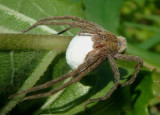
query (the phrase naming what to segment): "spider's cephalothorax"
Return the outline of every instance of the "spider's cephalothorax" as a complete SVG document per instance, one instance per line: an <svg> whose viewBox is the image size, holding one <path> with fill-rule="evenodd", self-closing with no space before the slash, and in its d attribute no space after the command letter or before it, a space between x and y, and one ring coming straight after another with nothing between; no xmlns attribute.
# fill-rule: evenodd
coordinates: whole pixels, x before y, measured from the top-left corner
<svg viewBox="0 0 160 115"><path fill-rule="evenodd" d="M102 34L99 35L100 41L99 45L101 46L99 47L105 47L105 48L108 54L109 53L114 55L118 50L118 40L116 36L111 33L107 32L106 31L104 35Z"/></svg>
<svg viewBox="0 0 160 115"><path fill-rule="evenodd" d="M141 58L137 56L134 56L122 54L125 52L127 46L125 37L119 36L118 37L102 28L102 27L95 23L86 21L86 20L77 17L71 16L61 16L57 17L51 17L42 19L27 29L22 32L24 33L40 25L68 25L69 27L62 31L56 34L61 34L73 28L79 28L81 29L77 36L74 37L70 43L68 49L67 47L66 55L66 59L69 66L73 69L72 71L53 80L38 86L36 86L32 88L25 91L21 91L17 93L10 96L9 98L11 98L15 96L23 93L27 93L39 90L50 87L54 84L72 76L76 76L68 82L50 91L51 92L37 94L35 95L28 96L22 99L22 101L29 99L39 98L48 96L52 95L61 90L78 81L95 68L103 61L106 59L108 60L114 74L115 80L113 87L111 88L109 92L107 92L105 96L98 98L94 99L90 99L84 104L86 105L91 102L95 101L104 100L110 97L111 95L114 91L119 86L120 76L117 65L114 59L118 59L137 62L136 68L132 76L128 81L121 84L121 86L125 86L133 83L143 64L143 62Z"/></svg>

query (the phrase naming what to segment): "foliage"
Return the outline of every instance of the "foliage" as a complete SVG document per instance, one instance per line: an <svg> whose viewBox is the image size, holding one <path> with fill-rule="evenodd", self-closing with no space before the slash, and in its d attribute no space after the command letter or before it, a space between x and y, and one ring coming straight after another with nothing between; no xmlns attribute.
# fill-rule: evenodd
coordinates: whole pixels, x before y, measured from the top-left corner
<svg viewBox="0 0 160 115"><path fill-rule="evenodd" d="M160 95L159 86L160 88L160 81L159 77L160 73L160 63L158 60L160 56L157 52L159 52L159 28L160 22L159 24L158 8L160 8L157 4L158 0L148 1L143 0L141 1L135 0L131 1L113 0L82 0L84 1L76 0L31 0L12 1L0 0L0 51L0 95L1 99L0 108L0 114L4 115L8 113L13 114L62 114L66 115L77 114L104 114L115 115L119 114L128 115L132 114L135 115L146 115L152 113L156 114L160 113L155 109L160 102L158 98ZM26 101L21 103L18 101L25 96L21 95L9 100L7 97L12 94L21 90L29 89L35 85L41 84L46 82L68 72L70 70L65 61L65 50L71 38L70 36L61 36L49 35L65 28L64 26L49 27L45 26L38 27L27 34L19 34L21 30L26 28L34 23L38 20L44 17L58 16L71 15L81 17L99 24L108 30L118 35L120 34L127 37L128 45L127 54L136 55L142 57L144 61L144 66L138 76L134 84L122 88L118 88L110 98L104 101L89 104L87 109L84 111L83 103L89 99L104 96L108 90L109 91L112 86L114 81L112 72L107 61L105 61L102 65L82 79L80 82L74 84L52 96L44 98ZM135 64L134 62L129 62L117 60L118 65L121 75L121 82L126 81L132 74L134 70ZM45 92L54 88L68 81L68 79L63 82L56 84L50 88L39 92ZM71 30L64 35L76 35L77 30Z"/></svg>

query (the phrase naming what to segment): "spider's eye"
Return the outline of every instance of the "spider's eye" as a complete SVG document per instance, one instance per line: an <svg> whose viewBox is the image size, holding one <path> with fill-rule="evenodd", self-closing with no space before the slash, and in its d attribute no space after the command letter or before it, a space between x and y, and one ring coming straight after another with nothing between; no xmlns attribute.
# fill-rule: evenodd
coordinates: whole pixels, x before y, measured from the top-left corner
<svg viewBox="0 0 160 115"><path fill-rule="evenodd" d="M106 35L102 35L101 38L102 40L106 40L107 39Z"/></svg>

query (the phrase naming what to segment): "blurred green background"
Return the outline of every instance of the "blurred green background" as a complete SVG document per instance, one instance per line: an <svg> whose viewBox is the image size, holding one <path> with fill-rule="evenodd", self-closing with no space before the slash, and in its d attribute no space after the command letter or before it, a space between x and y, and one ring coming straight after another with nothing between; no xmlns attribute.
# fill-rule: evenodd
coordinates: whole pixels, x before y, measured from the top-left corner
<svg viewBox="0 0 160 115"><path fill-rule="evenodd" d="M83 115L87 114L100 115L160 115L160 0L44 0L0 0L0 79L0 115L11 114L41 114L70 115L74 114ZM66 27L64 26L47 27L43 26L32 30L26 34L20 34L20 31L28 27L40 19L45 17L58 16L67 15L77 16L96 23L100 25L118 36L121 35L127 37L128 47L126 53L131 55L140 56L144 61L144 66L141 70L134 84L123 88L119 88L111 97L111 98L104 101L89 104L87 109L84 110L83 104L86 100L104 96L109 89L113 86L113 74L107 61L79 82L52 96L40 99L30 100L25 102L19 103L19 100L24 97L24 95L18 96L10 100L6 97L20 90L28 89L35 85L41 84L47 81L66 73L71 69L67 65L65 59L65 51L71 37L67 38L61 35L61 41L57 40L57 37L52 35ZM123 82L132 75L134 69L135 63L116 60L121 74L121 82ZM74 29L64 34L65 35L73 36L77 34L78 29ZM49 89L45 90L46 91L50 90L66 82L66 81L55 85ZM50 47L54 41L57 46Z"/></svg>

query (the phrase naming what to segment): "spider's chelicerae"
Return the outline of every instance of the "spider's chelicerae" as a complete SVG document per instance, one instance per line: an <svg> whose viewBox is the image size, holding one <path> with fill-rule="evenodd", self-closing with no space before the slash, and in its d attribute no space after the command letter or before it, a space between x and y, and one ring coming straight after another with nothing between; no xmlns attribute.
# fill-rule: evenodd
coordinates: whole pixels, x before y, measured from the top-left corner
<svg viewBox="0 0 160 115"><path fill-rule="evenodd" d="M111 88L109 92L108 91L104 97L102 97L88 100L85 104L96 101L104 100L110 97L113 92L115 91L118 86L125 86L133 83L143 64L143 62L141 58L136 56L127 55L123 54L125 52L126 48L126 41L124 37L118 37L104 29L100 26L95 23L86 21L86 20L77 17L71 16L60 16L56 17L51 17L42 19L37 22L33 25L27 29L22 32L24 33L40 25L68 25L69 27L62 31L57 34L59 34L63 33L70 29L75 28L80 28L78 35L73 38L67 50L66 54L66 58L67 62L73 70L72 71L53 80L38 86L36 86L28 90L19 92L10 96L10 98L23 93L27 93L39 90L50 87L54 84L72 76L77 76L68 82L46 93L42 93L25 97L22 100L22 101L30 99L39 98L43 97L50 96L67 87L72 84L77 82L84 77L84 76L95 68L102 62L107 59L112 69L114 74L115 80L113 87ZM123 83L120 85L120 75L115 59L125 60L129 61L133 61L137 62L136 68L132 76L127 82Z"/></svg>

